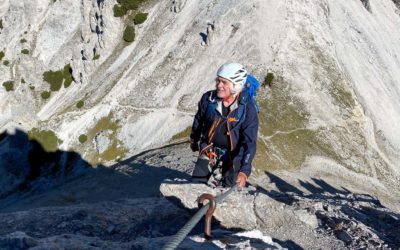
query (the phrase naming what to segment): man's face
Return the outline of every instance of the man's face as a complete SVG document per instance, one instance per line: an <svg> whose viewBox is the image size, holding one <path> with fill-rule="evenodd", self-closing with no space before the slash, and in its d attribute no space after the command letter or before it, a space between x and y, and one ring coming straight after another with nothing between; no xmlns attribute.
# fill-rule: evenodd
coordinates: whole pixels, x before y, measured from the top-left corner
<svg viewBox="0 0 400 250"><path fill-rule="evenodd" d="M228 80L224 78L220 77L217 77L216 80L216 84L217 96L222 99L224 99L228 97L233 94L231 89L232 83Z"/></svg>

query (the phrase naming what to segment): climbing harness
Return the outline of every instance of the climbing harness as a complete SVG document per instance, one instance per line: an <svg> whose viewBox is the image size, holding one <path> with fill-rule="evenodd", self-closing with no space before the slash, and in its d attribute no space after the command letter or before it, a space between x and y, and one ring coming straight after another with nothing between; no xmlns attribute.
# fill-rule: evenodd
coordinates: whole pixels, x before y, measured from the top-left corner
<svg viewBox="0 0 400 250"><path fill-rule="evenodd" d="M216 187L221 186L222 180L223 179L222 168L225 161L226 163L227 154L227 150L216 147L213 147L215 148L210 149L205 153L209 159L208 170L210 174L210 178L208 180L207 184L212 187Z"/></svg>

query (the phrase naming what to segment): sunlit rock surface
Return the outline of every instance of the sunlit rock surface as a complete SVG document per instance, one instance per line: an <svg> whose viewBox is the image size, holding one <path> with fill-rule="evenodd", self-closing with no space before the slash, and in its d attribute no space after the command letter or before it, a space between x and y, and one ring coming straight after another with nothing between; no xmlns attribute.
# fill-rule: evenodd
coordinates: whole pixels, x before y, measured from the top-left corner
<svg viewBox="0 0 400 250"><path fill-rule="evenodd" d="M230 61L240 62L263 83L268 72L275 75L271 85L261 87L257 99L261 110L258 149L250 182L257 188L231 197L235 210L216 215L220 220L216 230L222 232L216 241L204 242L199 228L182 243L188 248L247 247L246 236L237 236L229 229L236 224L243 232L256 229L274 242L249 239L249 244L256 248L276 247L313 249L316 245L321 248L353 249L370 248L392 249L399 245L400 167L400 90L399 39L400 13L398 0L366 1L318 1L211 0L149 1L140 7L139 11L148 13L147 21L135 26L135 41L129 44L122 39L125 27L133 24L133 12L122 17L114 17L114 1L37 0L2 0L0 6L0 209L8 219L9 231L1 232L0 247L52 247L58 244L86 248L159 248L187 218L181 220L167 232L153 229L147 231L155 234L117 242L104 240L90 220L83 219L85 225L81 228L66 227L65 231L45 231L54 222L34 217L44 225L40 238L27 229L29 220L18 220L20 213L44 215L44 211L58 213L63 218L65 210L88 203L104 212L104 203L129 199L128 206L135 206L136 199L150 199L153 203L164 202L162 206L177 206L177 211L188 217L193 211L192 197L203 191L194 186L178 195L169 190L169 195L183 200L178 204L160 197L160 185L164 193L168 188L165 179L179 179L188 181L196 156L185 146L168 146L172 138L187 138L187 133L178 134L190 126L202 93L213 88L216 69L223 63ZM52 72L62 81L50 84L44 78ZM127 233L129 237L146 227L146 223ZM117 226L108 225L104 230L112 232ZM131 222L119 222L120 226L128 228ZM231 236L229 245L220 240ZM236 213L249 213L244 218Z"/></svg>

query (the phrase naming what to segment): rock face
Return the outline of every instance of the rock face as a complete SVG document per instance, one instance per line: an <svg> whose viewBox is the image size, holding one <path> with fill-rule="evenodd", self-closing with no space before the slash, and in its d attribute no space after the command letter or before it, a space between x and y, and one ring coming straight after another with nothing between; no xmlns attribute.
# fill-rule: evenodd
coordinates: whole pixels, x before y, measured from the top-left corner
<svg viewBox="0 0 400 250"><path fill-rule="evenodd" d="M13 81L14 91L8 91L0 85L0 132L17 128L27 132L34 128L53 131L60 141L59 149L78 152L88 162L96 162L101 156L101 152L112 152L107 159L116 160L168 142L172 136L190 126L201 94L214 87L215 70L224 62L239 61L262 82L267 73L272 73L275 79L270 90L261 88L258 98L261 110L260 116L259 151L255 166L261 173L264 169L301 167L312 156L325 157L354 172L378 179L392 190L399 191L400 132L392 124L400 124L399 95L400 64L395 55L399 50L400 33L395 28L400 21L397 11L398 1L385 0L378 3L367 1L267 1L213 1L165 0L147 3L138 9L149 14L145 23L135 26L135 42L126 44L121 37L126 25L132 25L133 11L122 17L114 17L114 1L52 1L42 0L34 2L5 0L0 5L0 51L4 53L0 65L0 83ZM112 142L99 144L95 139L97 133L110 129L114 132ZM45 72L65 77L54 86L45 81ZM83 133L89 139L83 144L78 140ZM84 106L76 105L83 100ZM377 94L380 102L374 101Z"/></svg>
<svg viewBox="0 0 400 250"><path fill-rule="evenodd" d="M205 193L219 194L225 190L213 189L202 184L192 184L188 182L196 156L189 148L187 144L180 144L172 146L155 149L107 167L103 166L82 169L79 175L61 179L56 176L43 176L31 183L33 189L21 190L0 198L0 249L26 248L43 249L71 247L81 249L99 248L104 249L159 249L169 241L197 211L197 199L200 194ZM349 183L341 182L342 187L336 187L321 179L316 179L314 185L303 180L291 181L291 178L279 179L284 175L268 172L263 179L249 178L255 187L249 187L240 192L233 192L222 203L217 205L212 224L212 240L206 241L203 234L204 222L200 222L182 242L177 249L244 249L248 248L263 249L313 249L317 247L323 249L358 249L362 248L395 249L399 242L400 214L382 206L379 200L370 195L348 191ZM299 181L308 188L308 192L302 190ZM290 177L301 176L295 172L290 172Z"/></svg>
<svg viewBox="0 0 400 250"><path fill-rule="evenodd" d="M227 197L222 203L218 204L217 208L214 214L216 219L221 222L221 225L228 228L243 228L247 230L251 230L257 228L257 219L254 210L254 196L242 192L240 193L235 193ZM218 195L227 190L222 189L222 190L213 189L202 184L189 184L184 182L175 184L167 183L163 183L159 188L164 197L175 197L179 199L186 208L193 209L198 208L197 199L202 193L209 193L214 196Z"/></svg>
<svg viewBox="0 0 400 250"><path fill-rule="evenodd" d="M215 226L217 239L206 243L198 229L182 243L183 248L297 248L374 249L395 249L399 246L400 146L400 91L399 31L400 17L398 0L367 1L287 0L216 1L174 0L148 1L137 10L148 13L147 21L136 26L131 19L137 11L130 11L123 17L115 17L115 1L89 0L82 1L70 0L2 0L0 4L0 200L1 220L0 248L53 248L61 245L76 248L140 248L157 249L191 216L199 193L217 191L184 183L164 182L164 178L189 180L195 157L186 147L175 146L146 151L169 143L172 137L190 126L202 93L213 88L216 68L229 61L241 62L263 84L257 97L261 112L257 155L254 161L252 182L257 188L234 194L221 204L215 214L220 225ZM128 25L135 27L135 41L128 43L123 40L123 32ZM181 199L180 205L159 197L160 187L165 196ZM165 210L162 218L153 226L157 212ZM239 236L226 228L249 231ZM156 204L158 211L146 207Z"/></svg>
<svg viewBox="0 0 400 250"><path fill-rule="evenodd" d="M248 230L257 229L273 237L279 237L289 241L293 241L307 249L317 246L330 244L336 246L332 248L343 248L356 249L365 248L394 249L400 242L399 231L400 219L399 215L383 207L377 199L369 195L355 194L341 190L336 193L330 192L316 194L292 193L294 192L280 193L273 191L268 191L262 188L249 188L239 192L234 192L217 205L214 216L221 226L232 229L237 228L244 228ZM197 198L204 192L217 196L228 189L213 189L202 184L193 184L182 182L166 182L161 185L160 189L164 197L176 197L185 207L192 209L197 207Z"/></svg>
<svg viewBox="0 0 400 250"><path fill-rule="evenodd" d="M110 132L111 131L102 131L96 135L94 140L95 140L96 149L99 154L100 154L107 150L110 144L109 136Z"/></svg>

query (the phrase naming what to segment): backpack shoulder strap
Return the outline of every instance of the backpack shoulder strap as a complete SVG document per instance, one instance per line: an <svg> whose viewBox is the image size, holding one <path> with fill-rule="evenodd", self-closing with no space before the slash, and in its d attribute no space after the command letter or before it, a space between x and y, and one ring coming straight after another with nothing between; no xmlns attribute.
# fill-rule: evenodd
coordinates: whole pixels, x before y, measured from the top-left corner
<svg viewBox="0 0 400 250"><path fill-rule="evenodd" d="M216 98L216 93L217 92L213 91L209 93L211 94L207 100L208 102L206 112L206 119L212 119L213 113L215 109L216 109L218 104Z"/></svg>
<svg viewBox="0 0 400 250"><path fill-rule="evenodd" d="M239 97L238 104L238 110L235 116L235 119L239 121L242 121L244 118L246 114L246 105L250 97L248 93L244 89L243 95L242 93Z"/></svg>

